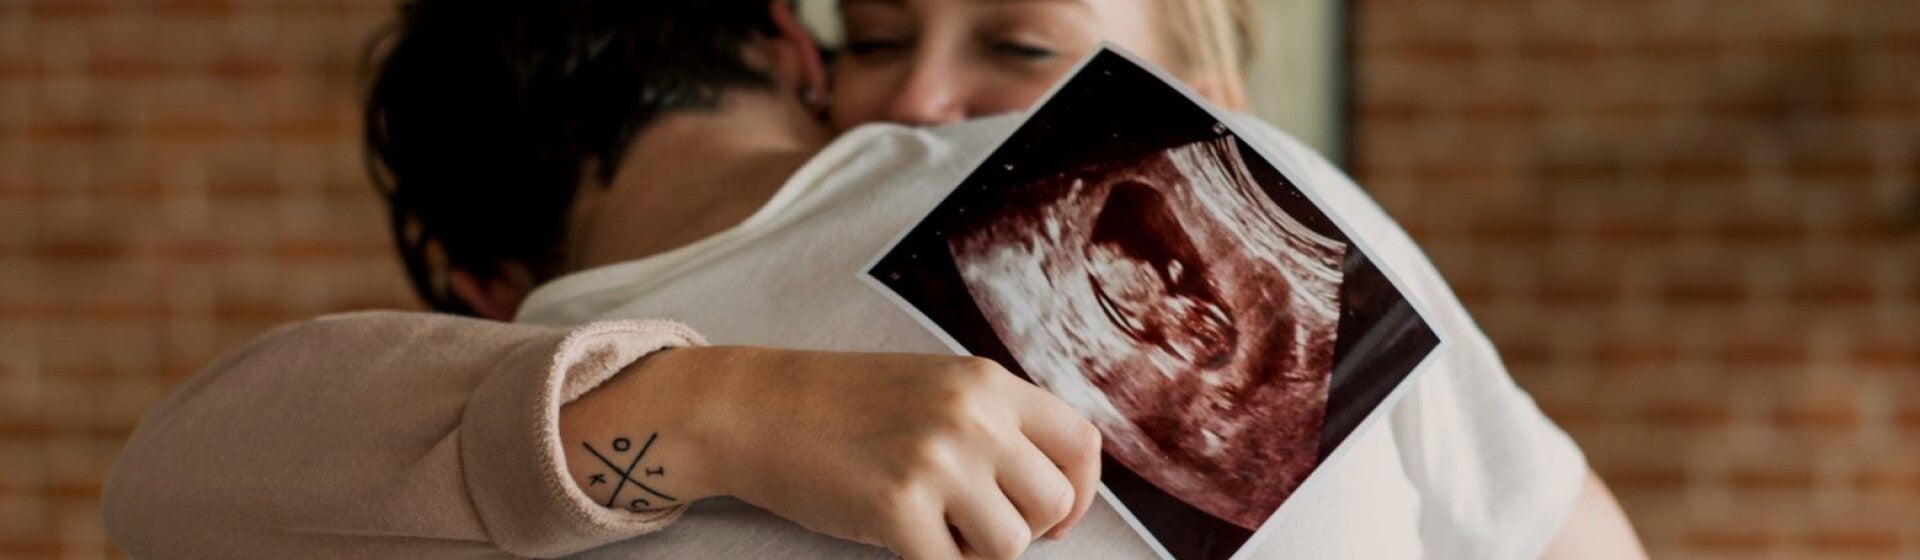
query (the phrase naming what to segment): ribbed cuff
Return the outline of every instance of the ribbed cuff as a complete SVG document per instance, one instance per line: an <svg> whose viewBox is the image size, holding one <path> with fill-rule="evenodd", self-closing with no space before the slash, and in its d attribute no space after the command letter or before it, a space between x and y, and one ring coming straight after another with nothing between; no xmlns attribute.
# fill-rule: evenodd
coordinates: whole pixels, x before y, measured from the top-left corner
<svg viewBox="0 0 1920 560"><path fill-rule="evenodd" d="M660 512L634 512L607 508L589 499L569 478L559 433L559 409L658 349L705 345L703 338L686 326L672 321L616 321L591 324L530 343L507 359L477 388L463 416L461 429L462 463L468 489L481 520L495 543L507 552L528 557L552 557L574 553L660 529L679 517L685 510L685 504Z"/></svg>

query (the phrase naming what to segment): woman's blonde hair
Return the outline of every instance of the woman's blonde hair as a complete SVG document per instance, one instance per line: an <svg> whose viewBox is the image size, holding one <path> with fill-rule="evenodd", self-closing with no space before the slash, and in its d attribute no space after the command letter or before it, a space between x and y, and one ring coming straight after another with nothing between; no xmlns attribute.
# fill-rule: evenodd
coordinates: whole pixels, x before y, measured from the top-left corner
<svg viewBox="0 0 1920 560"><path fill-rule="evenodd" d="M1183 73L1182 77L1213 97L1215 102L1230 108L1245 108L1249 102L1246 86L1246 71L1257 49L1256 9L1251 0L1159 0L1165 38L1173 67Z"/></svg>

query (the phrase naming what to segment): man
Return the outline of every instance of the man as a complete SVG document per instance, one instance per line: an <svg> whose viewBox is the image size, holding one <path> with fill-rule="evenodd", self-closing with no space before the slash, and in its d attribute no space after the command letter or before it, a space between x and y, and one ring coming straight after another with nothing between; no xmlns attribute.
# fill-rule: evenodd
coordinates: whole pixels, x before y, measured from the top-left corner
<svg viewBox="0 0 1920 560"><path fill-rule="evenodd" d="M824 85L817 52L785 2L625 2L606 0L426 0L410 3L370 99L369 141L388 173L388 191L409 272L435 307L568 327L552 328L397 313L345 315L284 327L215 362L156 406L130 441L107 486L108 532L134 555L173 557L404 557L604 555L626 557L843 557L893 552L908 558L1012 558L1041 535L1066 538L1032 547L1034 557L1147 558L1151 553L1108 506L1094 502L1099 433L1058 400L980 359L851 351L938 351L937 342L845 273L936 200L1012 121L999 118L930 131L866 126L833 140L815 115ZM1253 139L1291 156L1325 198L1354 213L1360 231L1439 313L1435 326L1462 340L1381 428L1367 433L1318 493L1294 498L1314 514L1265 538L1263 551L1311 557L1535 558L1553 542L1587 554L1638 553L1629 528L1570 443L1509 382L1483 339L1418 252L1349 182L1291 141L1269 131ZM833 352L707 346L685 325L655 321L580 322L617 317L676 317L725 342Z"/></svg>

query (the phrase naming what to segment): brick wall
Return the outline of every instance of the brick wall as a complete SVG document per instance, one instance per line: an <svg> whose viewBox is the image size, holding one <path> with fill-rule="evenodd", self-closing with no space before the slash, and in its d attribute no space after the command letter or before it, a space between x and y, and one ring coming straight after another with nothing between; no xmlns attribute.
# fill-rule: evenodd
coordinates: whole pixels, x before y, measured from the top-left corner
<svg viewBox="0 0 1920 560"><path fill-rule="evenodd" d="M103 474L146 406L224 348L283 320L343 309L411 305L404 281L388 250L378 203L362 175L355 115L358 52L364 37L390 13L390 2L370 0L0 0L0 558L89 558L112 555L100 531L98 502Z"/></svg>
<svg viewBox="0 0 1920 560"><path fill-rule="evenodd" d="M1913 558L1920 552L1920 282L1920 234L1891 232L1903 194L1920 179L1920 13L1909 0L1358 0L1358 175L1427 247L1505 353L1516 376L1574 434L1615 487L1658 558ZM389 12L387 0L0 0L0 558L117 556L102 539L97 505L102 475L146 405L215 354L276 322L335 310L413 306L387 248L377 202L362 179L354 126L355 64L363 39Z"/></svg>
<svg viewBox="0 0 1920 560"><path fill-rule="evenodd" d="M1920 230L1898 233L1905 207L1920 193L1920 3L1904 0L1358 0L1356 165L1360 179L1421 241L1502 351L1519 382L1584 446L1659 558L1920 558Z"/></svg>

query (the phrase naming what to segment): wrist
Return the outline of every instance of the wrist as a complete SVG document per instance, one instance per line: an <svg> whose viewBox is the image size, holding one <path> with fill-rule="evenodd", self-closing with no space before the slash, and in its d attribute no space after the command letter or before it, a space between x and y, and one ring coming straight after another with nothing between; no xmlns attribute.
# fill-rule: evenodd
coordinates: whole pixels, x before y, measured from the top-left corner
<svg viewBox="0 0 1920 560"><path fill-rule="evenodd" d="M606 507L634 511L661 510L726 493L714 476L706 439L695 426L707 389L690 375L682 353L700 354L698 347L661 350L631 365L579 399L560 407L559 428L568 475L591 500Z"/></svg>

